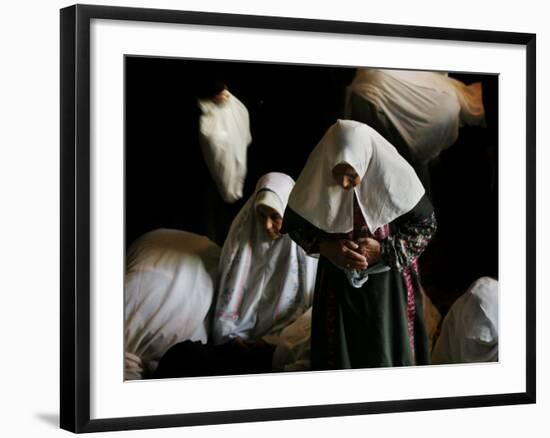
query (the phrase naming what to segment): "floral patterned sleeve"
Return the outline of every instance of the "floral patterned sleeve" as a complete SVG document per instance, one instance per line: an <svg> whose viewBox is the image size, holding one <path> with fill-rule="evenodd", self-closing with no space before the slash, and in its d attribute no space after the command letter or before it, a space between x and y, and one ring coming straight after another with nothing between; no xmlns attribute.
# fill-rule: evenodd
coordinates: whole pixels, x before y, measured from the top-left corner
<svg viewBox="0 0 550 438"><path fill-rule="evenodd" d="M327 234L313 225L295 212L288 206L285 211L281 233L284 234L289 234L293 241L295 241L308 255L319 254L319 240Z"/></svg>
<svg viewBox="0 0 550 438"><path fill-rule="evenodd" d="M436 232L437 224L433 208L428 198L424 196L412 211L402 216L394 221L390 224L390 235L381 241L381 255L386 264L398 271L402 271L409 266L421 255Z"/></svg>

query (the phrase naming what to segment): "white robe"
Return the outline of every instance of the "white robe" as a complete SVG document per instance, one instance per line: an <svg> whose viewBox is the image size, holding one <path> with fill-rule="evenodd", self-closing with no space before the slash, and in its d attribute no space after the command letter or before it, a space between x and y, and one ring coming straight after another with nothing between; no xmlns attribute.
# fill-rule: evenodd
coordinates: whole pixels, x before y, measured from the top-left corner
<svg viewBox="0 0 550 438"><path fill-rule="evenodd" d="M219 247L205 237L179 230L159 229L145 234L133 243L127 254L127 268L125 278L124 306L125 312L125 350L126 354L125 379L137 379L155 370L161 357L172 345L187 340L206 342L209 323L207 315L210 308L214 291L220 252Z"/></svg>
<svg viewBox="0 0 550 438"><path fill-rule="evenodd" d="M270 173L259 179L255 192L247 202L234 220L222 250L219 269L220 275L217 301L215 310L212 336L214 343L220 344L238 336L246 340L257 340L261 338L272 344L282 329L292 322L311 306L317 266L317 260L306 255L302 248L295 244L288 235L283 235L272 241L258 222L255 206L258 192L266 189L275 193L280 200L282 208L286 207L288 196L295 182L289 176L279 173ZM283 216L284 210L278 213Z"/></svg>
<svg viewBox="0 0 550 438"><path fill-rule="evenodd" d="M472 125L483 125L485 115L482 100L481 82L468 86L457 80L437 72L394 70L359 69L352 83L348 89L348 93L353 93L370 102L389 119L408 145L412 154L419 162L426 163L440 154L442 150L452 145L457 140L459 127L465 124ZM349 104L345 116L351 117Z"/></svg>
<svg viewBox="0 0 550 438"><path fill-rule="evenodd" d="M443 321L440 335L436 342L432 355L432 364L493 362L498 360L498 281L488 277L482 277L474 282L464 294L455 301Z"/></svg>
<svg viewBox="0 0 550 438"><path fill-rule="evenodd" d="M208 99L200 99L199 104L202 114L200 118L199 139L205 161L218 190L225 202L232 203L242 198L243 194L243 187L247 171L247 149L252 140L249 125L249 115L245 106L231 93L227 92L229 97L225 102L217 104Z"/></svg>

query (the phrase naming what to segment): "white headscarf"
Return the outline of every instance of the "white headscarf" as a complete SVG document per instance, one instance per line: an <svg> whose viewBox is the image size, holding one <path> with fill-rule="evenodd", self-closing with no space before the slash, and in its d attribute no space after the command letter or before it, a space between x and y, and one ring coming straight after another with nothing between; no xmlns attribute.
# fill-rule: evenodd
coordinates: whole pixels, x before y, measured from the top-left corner
<svg viewBox="0 0 550 438"><path fill-rule="evenodd" d="M294 182L289 176L281 173L268 173L258 180L255 192L241 210L233 222L222 250L219 269L220 273L218 294L212 333L213 341L218 344L238 336L244 339L256 340L262 337L269 342L268 337L277 334L311 306L317 266L317 260L306 255L302 248L295 244L288 235L282 235L276 240L271 239L258 221L255 207L257 198L265 199L261 192L268 190L277 196L284 211Z"/></svg>
<svg viewBox="0 0 550 438"><path fill-rule="evenodd" d="M135 241L128 251L124 293L125 341L125 379L141 378L143 371L150 373L155 370L161 357L172 345L187 340L207 342L207 332L210 324L207 318L216 286L217 271L220 254L220 248L206 237L179 230L159 229L145 234Z"/></svg>
<svg viewBox="0 0 550 438"><path fill-rule="evenodd" d="M482 277L474 282L466 292L452 304L450 311L444 318L440 335L436 342L432 355L432 362L436 364L489 362L498 361L498 281L489 277Z"/></svg>
<svg viewBox="0 0 550 438"><path fill-rule="evenodd" d="M359 69L348 90L370 102L389 119L409 146L414 157L422 162L426 162L438 156L442 150L452 145L457 140L459 127L465 124L472 125L483 125L485 115L482 99L481 82L468 86L457 80L439 72L393 70ZM348 107L346 116L350 117L350 108Z"/></svg>
<svg viewBox="0 0 550 438"><path fill-rule="evenodd" d="M413 209L426 191L410 165L402 158L394 147L372 128L362 123L346 120L339 120L332 125L312 152L290 195L289 206L297 213L317 227L329 233L347 233L353 230L353 194L354 191L366 222L371 232ZM332 170L338 163L349 163L361 178L360 184L351 190L344 190L334 179Z"/></svg>
<svg viewBox="0 0 550 438"><path fill-rule="evenodd" d="M199 106L202 112L200 119L200 143L207 166L222 198L228 203L232 203L243 197L243 187L247 171L247 149L252 140L249 125L249 115L245 106L233 95L226 90L228 98L225 102L218 104L209 99L199 99Z"/></svg>

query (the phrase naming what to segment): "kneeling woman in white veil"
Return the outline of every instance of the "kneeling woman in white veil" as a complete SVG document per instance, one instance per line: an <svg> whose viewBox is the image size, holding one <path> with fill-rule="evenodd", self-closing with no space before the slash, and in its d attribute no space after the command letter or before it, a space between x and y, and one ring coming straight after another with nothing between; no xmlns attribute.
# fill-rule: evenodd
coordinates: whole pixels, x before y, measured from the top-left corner
<svg viewBox="0 0 550 438"><path fill-rule="evenodd" d="M222 250L219 268L219 281L218 294L213 321L212 341L217 345L232 340L255 341L263 340L268 343L275 343L280 332L302 314L311 306L317 266L317 259L309 257L301 247L294 243L290 237L279 233L289 195L294 185L293 179L285 174L273 172L260 177L254 193L234 219Z"/></svg>

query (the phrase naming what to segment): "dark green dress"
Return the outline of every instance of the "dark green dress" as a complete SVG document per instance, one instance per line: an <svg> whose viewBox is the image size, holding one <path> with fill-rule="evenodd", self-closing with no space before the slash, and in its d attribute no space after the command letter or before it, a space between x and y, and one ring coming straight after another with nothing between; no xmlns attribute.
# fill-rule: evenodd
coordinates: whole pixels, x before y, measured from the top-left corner
<svg viewBox="0 0 550 438"><path fill-rule="evenodd" d="M319 253L318 243L321 238L348 239L352 240L362 237L373 237L381 242L382 262L390 268L384 272L370 274L365 284L359 288L351 286L343 270L324 257L320 255L314 295L311 344L311 365L314 370L381 367L430 364L430 357L422 307L420 281L417 264L417 259L435 233L436 221L430 201L425 195L413 210L371 233L354 198L354 230L347 234L328 234L314 226L287 206L282 229L309 254Z"/></svg>

